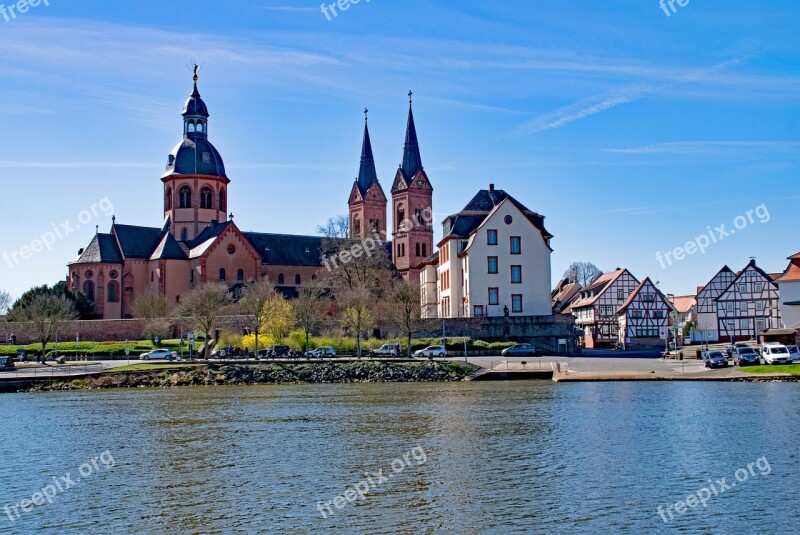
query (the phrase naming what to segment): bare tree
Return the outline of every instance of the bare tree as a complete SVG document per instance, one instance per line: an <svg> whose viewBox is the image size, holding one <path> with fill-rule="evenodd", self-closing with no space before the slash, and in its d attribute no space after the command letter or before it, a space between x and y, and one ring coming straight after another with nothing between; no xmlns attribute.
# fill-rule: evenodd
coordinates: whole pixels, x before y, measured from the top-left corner
<svg viewBox="0 0 800 535"><path fill-rule="evenodd" d="M295 313L298 325L305 332L305 351L309 351L309 342L311 334L326 312L326 300L327 290L322 284L314 280L311 284L300 288L298 298L294 303Z"/></svg>
<svg viewBox="0 0 800 535"><path fill-rule="evenodd" d="M13 301L11 296L8 292L4 291L0 291L0 315L4 315L7 314L10 308Z"/></svg>
<svg viewBox="0 0 800 535"><path fill-rule="evenodd" d="M323 236L330 239L350 239L350 225L348 216L340 215L329 219L326 224L318 226L318 233Z"/></svg>
<svg viewBox="0 0 800 535"><path fill-rule="evenodd" d="M418 283L406 281L399 281L394 288L390 305L389 320L391 324L395 327L406 337L407 343L407 354L411 358L412 336L421 329L421 311L420 288Z"/></svg>
<svg viewBox="0 0 800 535"><path fill-rule="evenodd" d="M576 261L571 264L564 273L563 278L569 278L577 282L583 287L587 286L603 273L597 266L590 262L586 261Z"/></svg>
<svg viewBox="0 0 800 535"><path fill-rule="evenodd" d="M260 347L259 344L259 339L261 332L265 330L269 319L269 305L275 294L275 286L267 279L262 279L253 283L247 285L242 291L242 297L239 303L239 307L240 313L248 318L248 328L254 333L255 339L255 355L258 356Z"/></svg>
<svg viewBox="0 0 800 535"><path fill-rule="evenodd" d="M65 324L78 318L74 305L64 296L41 294L33 297L25 305L15 308L10 319L16 322L28 323L34 334L42 345L42 360L46 358L47 345L57 334Z"/></svg>
<svg viewBox="0 0 800 535"><path fill-rule="evenodd" d="M227 287L222 284L206 284L196 288L185 296L181 309L182 315L191 319L197 329L204 334L206 342L204 356L208 360L211 339L219 320L231 303L231 297Z"/></svg>
<svg viewBox="0 0 800 535"><path fill-rule="evenodd" d="M374 302L374 297L367 287L357 287L350 289L345 289L337 293L337 300L340 304L342 308L341 322L348 331L356 337L356 353L359 360L362 354L361 337L365 330L370 326L374 324L374 317L372 313L372 306Z"/></svg>
<svg viewBox="0 0 800 535"><path fill-rule="evenodd" d="M166 297L154 291L147 291L139 296L132 304L131 307L134 317L144 320L143 334L149 341L154 341L157 336L164 336L169 327L167 319L168 311L168 305Z"/></svg>

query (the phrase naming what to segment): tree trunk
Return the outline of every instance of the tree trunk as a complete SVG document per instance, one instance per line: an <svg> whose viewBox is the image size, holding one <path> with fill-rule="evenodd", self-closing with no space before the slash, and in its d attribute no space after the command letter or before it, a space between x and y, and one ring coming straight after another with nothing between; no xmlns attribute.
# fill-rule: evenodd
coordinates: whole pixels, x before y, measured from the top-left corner
<svg viewBox="0 0 800 535"><path fill-rule="evenodd" d="M310 333L308 329L305 332L306 335L305 352L308 352L309 350L309 343Z"/></svg>
<svg viewBox="0 0 800 535"><path fill-rule="evenodd" d="M255 334L255 358L258 359L259 355L259 334L258 329L256 329Z"/></svg>
<svg viewBox="0 0 800 535"><path fill-rule="evenodd" d="M407 343L408 343L407 352L408 358L411 358L412 354L411 351L412 337L412 333L409 332L408 334Z"/></svg>

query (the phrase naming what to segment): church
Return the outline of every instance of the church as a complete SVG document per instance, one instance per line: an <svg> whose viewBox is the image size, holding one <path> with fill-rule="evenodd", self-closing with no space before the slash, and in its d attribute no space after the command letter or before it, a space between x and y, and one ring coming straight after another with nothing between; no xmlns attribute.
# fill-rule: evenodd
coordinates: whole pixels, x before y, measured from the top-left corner
<svg viewBox="0 0 800 535"><path fill-rule="evenodd" d="M132 304L145 292L156 292L166 297L170 306L179 305L182 296L200 284L218 282L232 286L268 277L285 295L296 295L297 289L315 279L322 268L322 237L242 232L229 214L228 189L231 184L221 155L209 140L209 111L199 92L196 66L193 90L183 109L183 138L169 154L165 172L161 179L163 186L163 222L158 228L119 224L115 217L108 233L97 233L68 265L67 285L74 290L83 292L94 304L97 319L123 319L133 317ZM378 179L367 122L364 131L360 168L349 198L350 238L359 239L380 235L391 249L391 259L395 268L407 280L419 280L419 266L434 250L432 222L420 214L432 214L433 188L423 167L409 92L409 112L403 158L390 189L393 221L390 235L387 223L388 199Z"/></svg>

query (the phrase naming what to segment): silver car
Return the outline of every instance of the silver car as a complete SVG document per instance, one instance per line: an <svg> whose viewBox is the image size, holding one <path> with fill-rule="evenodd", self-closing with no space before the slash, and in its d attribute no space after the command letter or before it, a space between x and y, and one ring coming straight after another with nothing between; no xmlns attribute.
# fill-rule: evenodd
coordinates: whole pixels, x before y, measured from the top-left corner
<svg viewBox="0 0 800 535"><path fill-rule="evenodd" d="M788 345L786 347L790 354L790 361L793 363L800 363L800 348L796 345Z"/></svg>

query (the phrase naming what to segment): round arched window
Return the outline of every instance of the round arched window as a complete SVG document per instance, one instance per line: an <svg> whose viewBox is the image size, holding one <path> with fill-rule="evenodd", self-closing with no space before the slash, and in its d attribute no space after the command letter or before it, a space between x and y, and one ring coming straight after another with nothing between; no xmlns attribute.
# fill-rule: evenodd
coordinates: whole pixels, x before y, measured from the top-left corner
<svg viewBox="0 0 800 535"><path fill-rule="evenodd" d="M504 219L505 224L510 225L513 223L513 218L511 215L507 215Z"/></svg>
<svg viewBox="0 0 800 535"><path fill-rule="evenodd" d="M91 270L87 270L85 273L85 278L90 279L93 277L93 271Z"/></svg>
<svg viewBox="0 0 800 535"><path fill-rule="evenodd" d="M112 270L109 274L109 276L111 279L115 279L118 278L118 274L117 271Z"/></svg>
<svg viewBox="0 0 800 535"><path fill-rule="evenodd" d="M231 255L235 254L236 250L235 246L234 245L230 245L227 247L227 251L229 255Z"/></svg>

